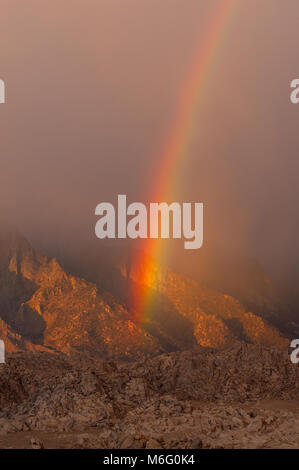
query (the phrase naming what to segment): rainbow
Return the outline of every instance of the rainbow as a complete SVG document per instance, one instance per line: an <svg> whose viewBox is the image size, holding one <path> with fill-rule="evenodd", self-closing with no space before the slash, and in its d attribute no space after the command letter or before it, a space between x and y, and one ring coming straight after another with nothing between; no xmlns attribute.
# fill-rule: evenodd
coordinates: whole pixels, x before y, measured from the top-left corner
<svg viewBox="0 0 299 470"><path fill-rule="evenodd" d="M167 201L172 187L174 187L180 166L187 157L188 145L192 137L195 119L201 99L204 95L215 60L226 31L233 16L238 0L219 0L219 5L216 9L207 30L205 37L201 38L200 45L197 49L191 68L183 84L178 99L177 110L171 127L161 151L156 159L159 163L157 170L157 183L151 191L151 196L149 200L154 202ZM153 290L148 287L150 278L154 270L155 259L161 263L166 254L162 252L160 239L146 239L143 249L139 251L132 263L131 270L137 273L138 285L133 286L130 294L131 300L131 309L135 316L136 321L145 322L152 309L154 298Z"/></svg>

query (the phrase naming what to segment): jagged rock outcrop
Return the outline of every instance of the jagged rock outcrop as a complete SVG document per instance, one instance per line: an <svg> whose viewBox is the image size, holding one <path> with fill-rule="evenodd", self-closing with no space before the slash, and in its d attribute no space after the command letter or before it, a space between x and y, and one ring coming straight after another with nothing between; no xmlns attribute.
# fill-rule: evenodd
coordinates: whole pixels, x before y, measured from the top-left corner
<svg viewBox="0 0 299 470"><path fill-rule="evenodd" d="M14 232L10 232L0 238L0 309L1 329L0 334L7 344L8 350L19 349L37 349L45 348L57 350L69 353L82 350L104 356L135 358L142 354L160 353L162 349L154 338L132 322L128 313L125 308L114 300L109 302L102 297L95 285L84 280L66 273L55 259L50 259L33 249L29 243L22 237Z"/></svg>

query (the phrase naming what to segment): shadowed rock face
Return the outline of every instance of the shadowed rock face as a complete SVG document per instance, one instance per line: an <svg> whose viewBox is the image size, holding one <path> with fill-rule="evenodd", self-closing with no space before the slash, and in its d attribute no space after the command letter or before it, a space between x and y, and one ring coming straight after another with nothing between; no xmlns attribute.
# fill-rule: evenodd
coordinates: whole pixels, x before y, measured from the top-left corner
<svg viewBox="0 0 299 470"><path fill-rule="evenodd" d="M136 270L131 269L129 278L123 282L124 292L117 298L99 289L100 287L79 277L66 273L54 258L49 258L38 252L20 235L13 231L0 234L0 336L6 341L8 350L23 349L37 349L58 350L69 354L75 351L82 351L108 357L135 359L145 354L150 356L165 351L187 350L197 344L207 347L223 347L240 340L255 343L260 343L285 348L288 343L277 330L266 321L253 313L249 312L234 298L211 289L152 263L152 271L145 276ZM141 323L126 301L127 291L133 284L137 286L141 279L155 294L155 302L151 314Z"/></svg>

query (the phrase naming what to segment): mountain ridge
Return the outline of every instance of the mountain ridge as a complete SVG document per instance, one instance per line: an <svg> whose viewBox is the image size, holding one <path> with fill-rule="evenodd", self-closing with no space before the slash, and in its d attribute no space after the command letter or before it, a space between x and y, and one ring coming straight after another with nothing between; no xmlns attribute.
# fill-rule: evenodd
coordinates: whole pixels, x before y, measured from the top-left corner
<svg viewBox="0 0 299 470"><path fill-rule="evenodd" d="M152 268L145 277L140 275L141 266L136 270L131 270L128 280L128 273L122 269L124 296L118 296L103 291L95 284L65 271L55 258L49 258L33 248L21 234L11 231L0 235L0 335L10 351L21 349L59 351L69 354L82 351L106 357L133 359L146 355L150 356L163 352L188 349L198 344L205 347L225 347L233 342L243 341L273 345L283 349L287 346L288 342L275 327L259 316L247 311L238 300L229 295L220 293L193 280L153 263ZM156 299L152 316L144 322L138 322L126 298L128 285L133 283L137 284L142 278L148 289L152 289Z"/></svg>

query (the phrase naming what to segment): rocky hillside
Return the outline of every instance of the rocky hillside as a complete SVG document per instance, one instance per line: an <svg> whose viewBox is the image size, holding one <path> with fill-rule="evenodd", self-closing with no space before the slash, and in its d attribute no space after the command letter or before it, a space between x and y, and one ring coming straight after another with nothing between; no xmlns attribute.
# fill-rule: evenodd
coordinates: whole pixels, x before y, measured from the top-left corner
<svg viewBox="0 0 299 470"><path fill-rule="evenodd" d="M0 447L64 447L125 448L232 448L299 447L299 419L298 394L299 372L298 366L292 364L287 353L276 349L242 343L224 350L216 350L197 347L193 350L159 355L147 361L141 360L134 362L105 360L81 354L67 356L60 353L32 352L19 352L9 356L6 365L0 365Z"/></svg>
<svg viewBox="0 0 299 470"><path fill-rule="evenodd" d="M286 348L289 342L281 335L279 331L263 318L247 310L237 299L207 287L193 280L178 274L153 262L146 262L147 270L143 272L143 266L136 266L129 269L122 268L123 277L138 285L140 279L151 289L159 294L163 300L158 303L153 316L159 319L159 308L164 309L167 300L169 311L175 312L192 324L193 334L198 344L209 347L222 347L236 340L241 340L251 343L259 343L267 345L275 345L280 348Z"/></svg>

